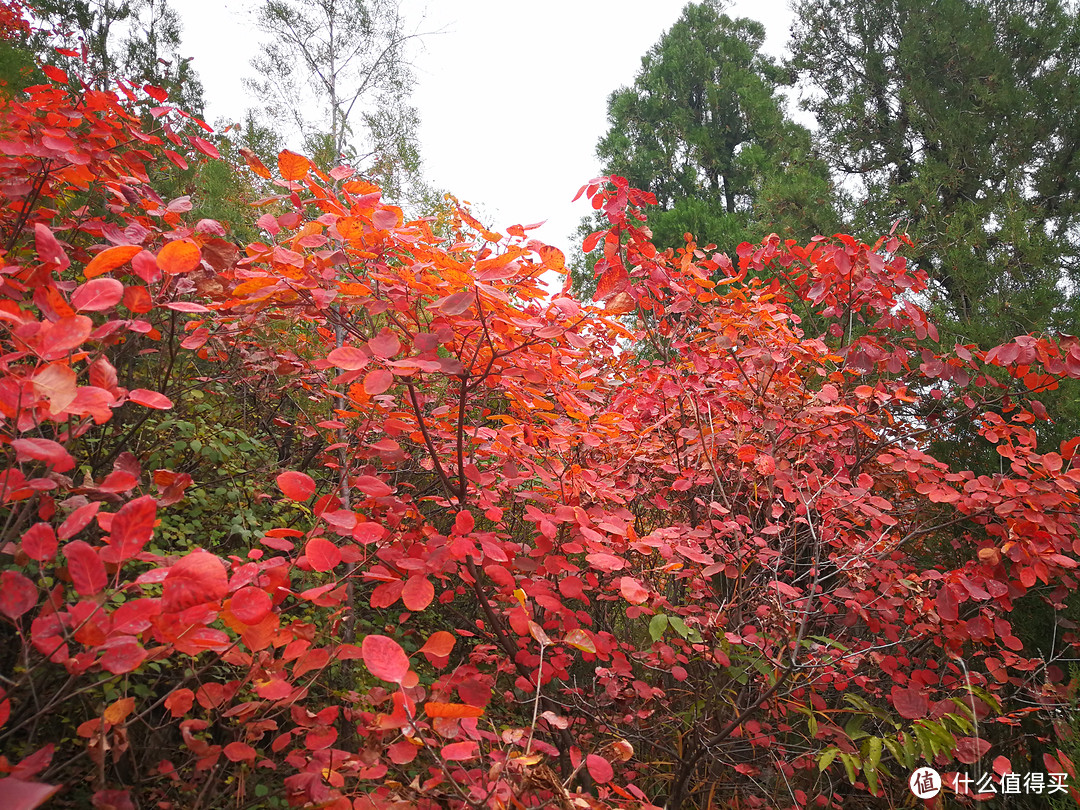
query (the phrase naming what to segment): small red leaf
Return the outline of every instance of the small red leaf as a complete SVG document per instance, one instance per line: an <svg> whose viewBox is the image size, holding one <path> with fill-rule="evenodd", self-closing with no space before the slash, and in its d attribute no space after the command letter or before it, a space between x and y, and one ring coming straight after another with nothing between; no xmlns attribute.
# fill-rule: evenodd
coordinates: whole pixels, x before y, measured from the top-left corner
<svg viewBox="0 0 1080 810"><path fill-rule="evenodd" d="M907 719L919 719L926 716L929 710L929 702L927 696L916 688L902 688L898 686L892 686L891 697L893 704L901 716Z"/></svg>
<svg viewBox="0 0 1080 810"><path fill-rule="evenodd" d="M631 577L622 577L620 580L620 592L624 599L633 604L643 604L649 599L649 591L643 587L639 581Z"/></svg>
<svg viewBox="0 0 1080 810"><path fill-rule="evenodd" d="M122 562L136 556L152 537L157 510L157 504L153 496L143 496L124 505L112 518L110 525L109 547L103 550L102 555L106 562Z"/></svg>
<svg viewBox="0 0 1080 810"><path fill-rule="evenodd" d="M382 635L367 635L362 642L361 651L364 662L371 673L382 680L395 683L402 683L409 671L409 661L407 655L397 642L390 638Z"/></svg>
<svg viewBox="0 0 1080 810"><path fill-rule="evenodd" d="M964 764L973 764L979 761L991 748L991 744L988 740L972 737L964 737L957 740L954 752L957 759Z"/></svg>
<svg viewBox="0 0 1080 810"><path fill-rule="evenodd" d="M355 486L367 495L371 497L383 497L393 494L393 489L380 479L373 476L364 475L355 479Z"/></svg>
<svg viewBox="0 0 1080 810"><path fill-rule="evenodd" d="M187 688L181 688L173 691L165 700L165 705L170 711L174 718L183 716L192 708L194 701L194 694L192 690Z"/></svg>
<svg viewBox="0 0 1080 810"><path fill-rule="evenodd" d="M313 479L305 473L293 471L288 471L278 475L276 479L278 486L286 497L297 502L304 502L310 499L316 492L316 485Z"/></svg>
<svg viewBox="0 0 1080 810"><path fill-rule="evenodd" d="M605 758L595 754L591 754L586 757L586 766L590 774L597 783L604 784L611 781L614 775L613 769L610 763Z"/></svg>
<svg viewBox="0 0 1080 810"><path fill-rule="evenodd" d="M470 740L448 744L442 748L442 756L445 761L463 761L476 758L479 754L478 746L476 742Z"/></svg>
<svg viewBox="0 0 1080 810"><path fill-rule="evenodd" d="M118 280L111 278L94 278L77 287L71 297L71 305L77 311L101 311L109 309L115 306L122 300L124 292L124 285Z"/></svg>
<svg viewBox="0 0 1080 810"><path fill-rule="evenodd" d="M206 551L196 550L183 557L170 568L165 578L162 597L164 610L171 612L179 612L195 606L216 602L224 598L228 592L228 577L223 563L218 557Z"/></svg>
<svg viewBox="0 0 1080 810"><path fill-rule="evenodd" d="M272 599L265 591L260 588L252 586L246 586L237 591L230 599L230 609L234 616L244 623L250 625L255 625L262 621L272 610Z"/></svg>
<svg viewBox="0 0 1080 810"><path fill-rule="evenodd" d="M122 636L109 639L106 643L106 651L99 662L103 669L115 675L131 672L136 670L149 655L133 636Z"/></svg>
<svg viewBox="0 0 1080 810"><path fill-rule="evenodd" d="M393 383L393 373L385 369L377 369L370 372L364 377L363 384L364 389L369 395L374 396L382 393L389 389Z"/></svg>
<svg viewBox="0 0 1080 810"><path fill-rule="evenodd" d="M430 605L435 595L435 589L426 576L411 576L403 588L401 597L405 607L411 611L422 611Z"/></svg>
<svg viewBox="0 0 1080 810"><path fill-rule="evenodd" d="M55 557L58 547L57 537L51 525L42 521L33 525L22 537L21 544L23 551L34 560L41 562L49 560Z"/></svg>
<svg viewBox="0 0 1080 810"><path fill-rule="evenodd" d="M131 401L149 408L161 410L171 409L173 405L172 401L167 397L157 392L145 389L134 389L129 392L128 397Z"/></svg>
<svg viewBox="0 0 1080 810"><path fill-rule="evenodd" d="M257 754L256 750L247 743L239 742L232 742L224 747L223 752L228 759L233 762L239 762L244 761L253 762Z"/></svg>
<svg viewBox="0 0 1080 810"><path fill-rule="evenodd" d="M375 356L387 359L393 357L400 351L401 345L397 336L387 329L383 329L379 335L367 342L367 346Z"/></svg>
<svg viewBox="0 0 1080 810"><path fill-rule="evenodd" d="M354 347L344 346L335 349L328 354L327 360L336 367L348 371L354 371L362 369L369 363L369 357L359 349Z"/></svg>
<svg viewBox="0 0 1080 810"><path fill-rule="evenodd" d="M8 570L0 574L0 612L12 619L17 619L31 609L37 602L38 590L34 583L19 572Z"/></svg>
<svg viewBox="0 0 1080 810"><path fill-rule="evenodd" d="M314 570L322 572L330 571L342 561L341 551L339 547L325 538L315 537L308 541L305 547L305 556Z"/></svg>
<svg viewBox="0 0 1080 810"><path fill-rule="evenodd" d="M444 665L444 661L432 659L446 659L452 651L456 641L455 637L450 633L446 631L436 631L419 650L433 665Z"/></svg>
<svg viewBox="0 0 1080 810"><path fill-rule="evenodd" d="M220 159L220 154L216 147L201 137L191 135L190 140L191 144L199 151L211 158Z"/></svg>
<svg viewBox="0 0 1080 810"><path fill-rule="evenodd" d="M79 540L71 542L65 545L64 552L68 565L68 570L77 593L83 596L92 596L103 590L108 581L105 567L96 550L84 541Z"/></svg>

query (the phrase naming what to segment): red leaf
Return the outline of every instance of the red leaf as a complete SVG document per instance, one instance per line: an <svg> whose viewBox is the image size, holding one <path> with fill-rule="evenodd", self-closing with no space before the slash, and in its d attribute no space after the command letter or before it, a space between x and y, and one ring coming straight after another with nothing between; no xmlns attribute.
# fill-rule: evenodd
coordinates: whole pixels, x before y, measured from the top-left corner
<svg viewBox="0 0 1080 810"><path fill-rule="evenodd" d="M173 405L172 401L167 397L157 392L145 389L133 389L128 395L129 400L149 408L161 410L171 409Z"/></svg>
<svg viewBox="0 0 1080 810"><path fill-rule="evenodd" d="M169 612L179 612L195 606L216 602L224 598L228 592L228 579L225 567L219 558L206 551L196 550L183 557L171 567L164 581L162 600L164 609Z"/></svg>
<svg viewBox="0 0 1080 810"><path fill-rule="evenodd" d="M486 706L491 699L491 688L489 684L482 681L476 677L472 677L465 680L457 685L457 692L462 701L470 705L481 706Z"/></svg>
<svg viewBox="0 0 1080 810"><path fill-rule="evenodd" d="M965 764L973 764L979 761L991 748L991 744L988 740L971 737L958 738L954 751L956 758L961 762Z"/></svg>
<svg viewBox="0 0 1080 810"><path fill-rule="evenodd" d="M622 291L629 285L629 279L626 271L621 262L609 265L600 278L597 284L597 288L593 296L593 301L602 301L614 294Z"/></svg>
<svg viewBox="0 0 1080 810"><path fill-rule="evenodd" d="M42 262L56 265L61 270L65 269L70 265L70 261L59 242L49 228L41 223L36 223L35 228L35 245L38 257Z"/></svg>
<svg viewBox="0 0 1080 810"><path fill-rule="evenodd" d="M359 476L354 482L356 487L370 497L384 497L393 494L393 489L380 479L373 476L366 476Z"/></svg>
<svg viewBox="0 0 1080 810"><path fill-rule="evenodd" d="M468 310L472 304L475 298L475 293L471 290L467 290L454 293L433 303L431 307L446 316L457 316L462 314Z"/></svg>
<svg viewBox="0 0 1080 810"><path fill-rule="evenodd" d="M58 538L66 540L74 536L84 529L96 515L101 505L97 500L76 509L64 520L58 530Z"/></svg>
<svg viewBox="0 0 1080 810"><path fill-rule="evenodd" d="M187 273L199 267L201 263L201 251L195 243L186 239L181 239L166 243L157 254L156 261L158 266L164 273L174 275Z"/></svg>
<svg viewBox="0 0 1080 810"><path fill-rule="evenodd" d="M65 545L64 552L68 565L68 570L77 593L84 596L92 596L104 589L108 581L104 564L95 549L83 541L73 541Z"/></svg>
<svg viewBox="0 0 1080 810"><path fill-rule="evenodd" d="M151 98L160 103L165 103L168 99L168 93L163 88L147 83L143 85L143 89Z"/></svg>
<svg viewBox="0 0 1080 810"><path fill-rule="evenodd" d="M110 528L109 546L101 552L106 562L114 563L126 561L138 554L152 537L157 510L157 504L153 496L143 496L124 505L112 518Z"/></svg>
<svg viewBox="0 0 1080 810"><path fill-rule="evenodd" d="M390 638L382 635L368 635L363 639L361 651L364 662L370 672L378 678L386 681L400 684L409 672L409 661L404 651L397 642Z"/></svg>
<svg viewBox="0 0 1080 810"><path fill-rule="evenodd" d="M918 719L926 716L929 710L929 702L926 695L916 688L905 689L898 686L893 686L891 692L891 699L899 714L906 719Z"/></svg>
<svg viewBox="0 0 1080 810"><path fill-rule="evenodd" d="M316 492L316 485L313 479L305 473L293 471L288 471L278 475L276 479L279 488L288 499L298 502L304 502L310 499Z"/></svg>
<svg viewBox="0 0 1080 810"><path fill-rule="evenodd" d="M55 82L62 84L67 84L69 80L68 74L60 68L50 65L40 65L39 68L46 77Z"/></svg>
<svg viewBox="0 0 1080 810"><path fill-rule="evenodd" d="M208 156L215 159L220 159L220 154L215 146L202 138L197 136L190 136L190 143L199 151Z"/></svg>
<svg viewBox="0 0 1080 810"><path fill-rule="evenodd" d="M54 559L58 548L58 543L56 535L51 525L42 521L33 525L22 537L21 544L23 551L34 560L41 562Z"/></svg>
<svg viewBox="0 0 1080 810"><path fill-rule="evenodd" d="M956 598L946 584L942 584L936 598L936 606L938 614L943 620L950 622L956 622L958 619L958 606Z"/></svg>
<svg viewBox="0 0 1080 810"><path fill-rule="evenodd" d="M314 570L322 572L330 571L342 561L341 551L339 547L325 538L315 537L308 541L305 547L305 556Z"/></svg>
<svg viewBox="0 0 1080 810"><path fill-rule="evenodd" d="M629 577L622 577L620 580L620 593L627 601L633 604L643 604L648 600L649 592L635 578Z"/></svg>
<svg viewBox="0 0 1080 810"><path fill-rule="evenodd" d="M62 318L54 323L44 325L39 333L38 352L44 360L54 360L64 357L73 349L80 347L89 336L93 328L93 322L87 315L73 315Z"/></svg>
<svg viewBox="0 0 1080 810"><path fill-rule="evenodd" d="M106 651L99 662L103 669L115 675L131 672L137 669L148 656L147 652L133 636L123 636L109 639L106 643Z"/></svg>
<svg viewBox="0 0 1080 810"><path fill-rule="evenodd" d="M369 357L360 350L354 347L343 346L335 349L328 354L327 360L336 367L348 371L355 371L363 368L369 363Z"/></svg>
<svg viewBox="0 0 1080 810"><path fill-rule="evenodd" d="M387 329L383 329L379 335L367 342L367 346L375 356L386 359L391 358L397 354L400 350L401 346L400 342L396 335Z"/></svg>
<svg viewBox="0 0 1080 810"><path fill-rule="evenodd" d="M186 714L192 707L194 703L194 694L192 690L188 688L181 688L173 691L165 700L165 705L170 711L174 718L180 717Z"/></svg>
<svg viewBox="0 0 1080 810"><path fill-rule="evenodd" d="M0 779L0 796L4 796L4 805L7 810L32 810L42 805L60 790L63 785L50 785L42 783L26 781L11 777Z"/></svg>
<svg viewBox="0 0 1080 810"><path fill-rule="evenodd" d="M262 621L272 610L272 599L265 591L260 588L252 586L247 586L237 591L230 599L230 609L233 615L245 624L254 625Z"/></svg>
<svg viewBox="0 0 1080 810"><path fill-rule="evenodd" d="M445 761L463 761L475 758L479 755L478 744L473 741L461 741L463 742L450 743L442 748L442 756Z"/></svg>
<svg viewBox="0 0 1080 810"><path fill-rule="evenodd" d="M72 469L75 465L73 457L57 442L47 439L29 438L31 439L15 439L10 443L16 452L16 458L20 463L29 460L42 461L52 467L55 472L61 473Z"/></svg>
<svg viewBox="0 0 1080 810"><path fill-rule="evenodd" d="M401 597L405 607L411 611L421 611L428 607L434 598L435 591L433 586L426 576L411 576L403 588Z"/></svg>
<svg viewBox="0 0 1080 810"><path fill-rule="evenodd" d="M609 572L620 570L625 564L624 560L616 556L607 553L599 552L586 555L586 560L592 567L602 571Z"/></svg>
<svg viewBox="0 0 1080 810"><path fill-rule="evenodd" d="M607 759L595 754L591 754L586 757L586 766L590 774L597 783L604 784L611 781L614 775L613 768Z"/></svg>
<svg viewBox="0 0 1080 810"><path fill-rule="evenodd" d="M77 311L101 311L109 309L115 306L122 300L124 292L124 285L118 280L111 278L96 278L88 281L76 288L71 297L71 305Z"/></svg>
<svg viewBox="0 0 1080 810"><path fill-rule="evenodd" d="M224 747L223 752L228 759L233 762L239 762L244 761L253 762L257 755L256 751L253 747L246 743L240 742L232 742Z"/></svg>
<svg viewBox="0 0 1080 810"><path fill-rule="evenodd" d="M8 570L0 574L0 612L12 619L17 619L34 607L38 598L38 590L34 583L19 572Z"/></svg>
<svg viewBox="0 0 1080 810"><path fill-rule="evenodd" d="M385 369L377 369L370 372L364 377L363 384L364 389L369 395L374 396L382 393L389 389L393 383L393 373Z"/></svg>

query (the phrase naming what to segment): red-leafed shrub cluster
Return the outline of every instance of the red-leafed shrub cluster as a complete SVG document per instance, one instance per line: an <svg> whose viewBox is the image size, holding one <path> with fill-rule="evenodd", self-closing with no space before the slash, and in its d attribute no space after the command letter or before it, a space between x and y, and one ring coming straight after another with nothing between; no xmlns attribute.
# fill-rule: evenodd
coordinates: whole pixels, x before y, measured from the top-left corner
<svg viewBox="0 0 1080 810"><path fill-rule="evenodd" d="M1053 739L1046 708L1069 697L1066 673L1018 639L1009 617L1019 599L1064 602L1080 555L1077 443L1041 448L1037 426L1049 418L1037 395L1080 373L1080 339L1024 335L987 353L943 344L917 301L927 278L904 261L899 237L869 247L845 236L739 246L737 262L691 242L676 253L656 251L643 224L649 196L613 176L582 189L611 225L584 243L601 254L594 302L546 292L541 276L566 272L560 251L530 239L521 225L493 233L459 207L448 217L410 220L347 167L323 173L303 156L283 151L274 172L248 152L252 182L275 187L256 223L264 238L237 251L221 222L184 220L190 202L159 198L147 172L217 156L192 121L161 105L140 120L144 90L74 92L54 67L52 80L0 105L0 578L0 794L6 807L190 808L237 807L421 808L894 806L908 802L907 774L923 763L949 773L1074 772ZM260 416L263 435L288 436L277 468L256 462L226 482L261 506L251 543L209 536L196 509L217 471L207 462L161 469L146 437L174 430L212 390ZM927 450L969 424L1002 461L995 473L959 469Z"/></svg>

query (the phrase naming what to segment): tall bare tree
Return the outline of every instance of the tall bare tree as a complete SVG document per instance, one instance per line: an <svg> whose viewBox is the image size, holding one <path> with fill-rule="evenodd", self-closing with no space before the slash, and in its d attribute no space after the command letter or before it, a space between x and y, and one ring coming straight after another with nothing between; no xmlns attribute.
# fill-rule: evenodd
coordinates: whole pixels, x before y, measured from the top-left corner
<svg viewBox="0 0 1080 810"><path fill-rule="evenodd" d="M418 181L420 159L417 137L418 118L416 110L406 101L414 81L405 46L420 35L407 29L396 0L265 0L258 12L258 25L270 38L252 64L259 77L246 82L264 105L264 111L278 126L283 121L301 135L305 150L324 167L350 162L379 180L391 195L399 196Z"/></svg>

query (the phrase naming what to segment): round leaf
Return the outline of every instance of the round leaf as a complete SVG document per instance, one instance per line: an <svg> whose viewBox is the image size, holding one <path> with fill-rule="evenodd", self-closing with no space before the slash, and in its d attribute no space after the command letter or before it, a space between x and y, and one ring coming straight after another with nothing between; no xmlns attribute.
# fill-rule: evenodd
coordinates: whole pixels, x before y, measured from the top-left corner
<svg viewBox="0 0 1080 810"><path fill-rule="evenodd" d="M421 611L428 607L434 598L435 590L430 581L424 576L412 576L407 581L402 591L402 600L406 608L412 611Z"/></svg>
<svg viewBox="0 0 1080 810"><path fill-rule="evenodd" d="M240 589L230 598L230 609L233 615L242 622L249 625L259 624L272 610L272 599L265 591L260 588L252 586L247 586Z"/></svg>
<svg viewBox="0 0 1080 810"><path fill-rule="evenodd" d="M76 288L71 297L71 305L77 311L101 311L109 309L115 306L122 300L124 292L124 285L118 280L111 278L94 278Z"/></svg>
<svg viewBox="0 0 1080 810"><path fill-rule="evenodd" d="M201 262L201 252L197 244L189 240L183 239L169 242L158 252L156 261L159 268L165 273L174 275L188 273L200 266Z"/></svg>
<svg viewBox="0 0 1080 810"><path fill-rule="evenodd" d="M278 475L276 481L283 494L290 499L297 502L304 502L310 499L316 492L316 486L314 480L304 472L288 471Z"/></svg>
<svg viewBox="0 0 1080 810"><path fill-rule="evenodd" d="M409 671L409 661L404 651L397 642L390 638L382 635L369 635L364 638L361 647L361 653L365 664L371 673L378 678L389 682L400 683L404 680Z"/></svg>
<svg viewBox="0 0 1080 810"><path fill-rule="evenodd" d="M389 389L393 383L393 374L389 370L383 369L377 369L370 372L364 377L363 384L364 389L367 394L374 396L382 393Z"/></svg>
<svg viewBox="0 0 1080 810"><path fill-rule="evenodd" d="M315 537L308 541L305 547L305 556L314 570L322 572L330 571L340 563L342 559L340 548L325 538Z"/></svg>

